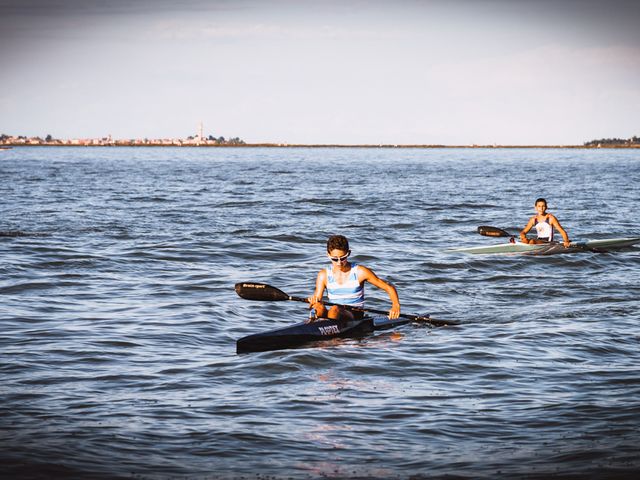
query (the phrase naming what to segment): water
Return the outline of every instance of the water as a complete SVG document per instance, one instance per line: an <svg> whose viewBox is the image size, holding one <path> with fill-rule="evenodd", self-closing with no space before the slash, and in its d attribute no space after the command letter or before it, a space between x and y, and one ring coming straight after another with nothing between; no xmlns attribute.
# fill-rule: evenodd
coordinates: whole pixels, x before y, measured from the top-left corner
<svg viewBox="0 0 640 480"><path fill-rule="evenodd" d="M497 241L475 234L478 224L517 230L526 224L536 198L543 195L573 240L636 236L640 152L611 150L544 150L61 148L16 148L0 153L0 355L0 459L2 478L354 478L634 478L640 470L640 274L640 247L611 254L588 253L542 257L454 255L443 251L448 247L482 245ZM304 304L249 302L236 296L232 286L238 281L263 281L299 297L312 293L316 272L326 264L325 240L333 232L349 236L354 257L397 286L404 313L425 313L462 322L463 326L440 328L410 325L360 339L336 340L315 348L235 355L235 340L245 335L300 321L307 314ZM369 307L389 308L385 293L368 288Z"/></svg>

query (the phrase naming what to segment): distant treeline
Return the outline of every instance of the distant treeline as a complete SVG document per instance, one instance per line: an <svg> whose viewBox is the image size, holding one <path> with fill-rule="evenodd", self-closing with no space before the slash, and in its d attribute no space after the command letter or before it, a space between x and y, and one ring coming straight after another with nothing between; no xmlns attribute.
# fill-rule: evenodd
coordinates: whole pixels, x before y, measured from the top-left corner
<svg viewBox="0 0 640 480"><path fill-rule="evenodd" d="M604 146L615 146L619 145L621 146L636 145L640 145L640 137L634 136L629 139L612 138L600 139L593 140L585 143L584 145L589 147Z"/></svg>

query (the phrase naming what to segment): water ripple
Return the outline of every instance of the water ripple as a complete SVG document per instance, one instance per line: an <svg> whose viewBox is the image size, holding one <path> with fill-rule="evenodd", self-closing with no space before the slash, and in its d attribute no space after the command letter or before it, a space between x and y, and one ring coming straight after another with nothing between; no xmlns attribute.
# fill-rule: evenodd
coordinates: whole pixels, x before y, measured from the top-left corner
<svg viewBox="0 0 640 480"><path fill-rule="evenodd" d="M0 391L0 460L7 478L227 478L406 478L528 478L634 478L640 470L639 438L638 315L640 248L634 247L616 253L539 256L466 256L445 252L450 247L498 242L475 234L476 226L490 224L516 231L532 212L530 201L543 194L574 239L636 236L634 179L640 179L637 151L349 149L56 149L16 148L3 154L0 217L0 307L3 386ZM326 341L309 348L236 355L235 342L239 337L303 320L308 312L300 302L248 302L237 298L232 286L239 281L265 281L299 297L311 294L317 270L326 264L324 241L332 233L344 233L352 240L353 260L370 266L397 286L404 311L460 321L461 326L441 328L410 324L364 337ZM525 164L549 170L546 192L529 190ZM385 293L368 288L368 306L388 309ZM349 165L348 187L337 188L334 174ZM606 206L607 215L592 215L594 198ZM315 165L313 179L303 165Z"/></svg>

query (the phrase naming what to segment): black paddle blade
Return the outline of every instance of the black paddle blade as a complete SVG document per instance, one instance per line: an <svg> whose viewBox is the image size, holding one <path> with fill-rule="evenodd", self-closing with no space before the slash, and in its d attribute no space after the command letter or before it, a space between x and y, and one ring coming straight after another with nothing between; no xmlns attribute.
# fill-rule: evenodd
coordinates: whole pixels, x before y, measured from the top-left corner
<svg viewBox="0 0 640 480"><path fill-rule="evenodd" d="M271 301L284 301L289 300L289 296L281 290L266 284L242 282L235 285L235 292L241 297L248 300Z"/></svg>
<svg viewBox="0 0 640 480"><path fill-rule="evenodd" d="M479 234L484 236L499 237L512 237L512 235L502 229L496 227L488 226L479 226L477 230Z"/></svg>

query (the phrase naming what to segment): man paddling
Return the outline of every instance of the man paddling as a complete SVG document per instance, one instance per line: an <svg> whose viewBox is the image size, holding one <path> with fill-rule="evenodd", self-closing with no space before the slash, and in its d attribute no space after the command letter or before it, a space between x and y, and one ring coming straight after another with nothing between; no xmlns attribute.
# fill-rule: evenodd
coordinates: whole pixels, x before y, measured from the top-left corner
<svg viewBox="0 0 640 480"><path fill-rule="evenodd" d="M332 235L327 242L327 254L331 262L331 266L321 269L317 276L315 291L313 296L309 297L310 308L316 311L316 317L343 320L348 320L364 316L362 311L353 311L337 305L332 306L328 311L322 300L326 288L330 302L362 308L364 304L364 283L368 282L381 289L386 291L392 303L391 308L388 315L390 319L397 319L400 315L400 304L397 292L394 286L378 277L373 271L364 266L349 262L348 258L351 252L347 238L341 235ZM310 321L314 320L313 316Z"/></svg>
<svg viewBox="0 0 640 480"><path fill-rule="evenodd" d="M568 235L554 215L546 212L547 208L547 201L543 198L538 198L535 203L536 215L532 216L526 226L520 233L520 238L522 243L531 244L539 244L551 242L553 241L554 228L563 236L563 244L566 248L570 246L570 241ZM534 226L536 229L537 235L537 239L527 239L526 235Z"/></svg>

